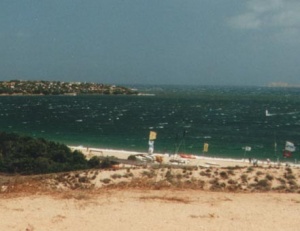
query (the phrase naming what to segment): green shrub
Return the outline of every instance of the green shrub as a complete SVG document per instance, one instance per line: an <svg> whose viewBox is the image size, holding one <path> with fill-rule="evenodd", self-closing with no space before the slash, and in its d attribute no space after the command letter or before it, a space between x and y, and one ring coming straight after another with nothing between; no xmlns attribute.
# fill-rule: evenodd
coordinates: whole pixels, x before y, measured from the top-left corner
<svg viewBox="0 0 300 231"><path fill-rule="evenodd" d="M254 168L252 167L248 167L247 169L247 173L250 173L254 171Z"/></svg>
<svg viewBox="0 0 300 231"><path fill-rule="evenodd" d="M100 160L100 168L111 168L112 166L117 164L118 163L114 160L115 158L113 157L106 157Z"/></svg>
<svg viewBox="0 0 300 231"><path fill-rule="evenodd" d="M127 159L132 161L136 161L137 159L135 155L130 155L130 157L129 155Z"/></svg>
<svg viewBox="0 0 300 231"><path fill-rule="evenodd" d="M88 160L88 166L91 168L96 168L100 167L100 158L96 156L93 156L92 158Z"/></svg>
<svg viewBox="0 0 300 231"><path fill-rule="evenodd" d="M34 138L27 136L23 136L13 133L0 132L0 151L1 155L0 168L0 172L27 174L35 174L67 171L83 169L88 169L88 163L83 154L76 150L72 152L66 145L50 141L40 138Z"/></svg>

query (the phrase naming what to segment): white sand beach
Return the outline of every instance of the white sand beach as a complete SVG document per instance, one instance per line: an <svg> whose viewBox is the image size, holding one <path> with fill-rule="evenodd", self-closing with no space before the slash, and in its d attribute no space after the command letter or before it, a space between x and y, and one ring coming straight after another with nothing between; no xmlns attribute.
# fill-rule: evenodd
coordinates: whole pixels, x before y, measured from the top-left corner
<svg viewBox="0 0 300 231"><path fill-rule="evenodd" d="M170 160L174 159L180 159L188 165L201 166L205 167L216 166L222 167L233 166L250 166L254 163L249 163L249 159L241 159L223 158L211 157L204 155L200 156L190 155L195 158L182 158L178 155L163 154L159 153L155 153L152 155L159 155L163 157L163 163L167 164L171 164ZM120 159L127 159L131 155L135 155L140 154L147 155L147 153L122 150L105 149L97 148L93 148L81 146L68 146L73 150L78 150L82 152L88 159L94 156L100 156L104 157L109 156L113 156ZM267 167L271 165L276 166L279 164L276 162L271 162L266 159L264 160L257 160L258 165ZM296 164L291 161L289 162L289 166L300 167L300 164ZM286 162L281 162L280 164L285 166Z"/></svg>

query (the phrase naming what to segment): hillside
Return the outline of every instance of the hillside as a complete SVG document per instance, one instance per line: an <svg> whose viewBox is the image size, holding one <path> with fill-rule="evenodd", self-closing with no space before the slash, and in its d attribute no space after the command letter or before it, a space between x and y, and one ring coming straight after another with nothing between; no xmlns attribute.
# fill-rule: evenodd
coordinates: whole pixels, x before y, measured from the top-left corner
<svg viewBox="0 0 300 231"><path fill-rule="evenodd" d="M0 81L0 95L79 95L88 94L111 95L133 95L138 94L138 92L128 88L120 86L100 84L98 83L76 82L71 82L49 81L29 81L13 80L8 81Z"/></svg>

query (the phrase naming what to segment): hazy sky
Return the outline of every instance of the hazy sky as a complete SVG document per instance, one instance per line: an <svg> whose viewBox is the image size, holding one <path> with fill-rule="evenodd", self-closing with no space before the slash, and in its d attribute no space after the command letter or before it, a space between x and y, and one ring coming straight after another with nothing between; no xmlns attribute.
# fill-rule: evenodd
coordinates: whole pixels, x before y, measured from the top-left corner
<svg viewBox="0 0 300 231"><path fill-rule="evenodd" d="M42 80L83 81L114 84L181 84L204 85L265 85L270 82L284 81L293 84L300 84L300 0L294 0L0 0L0 80L20 79L25 80Z"/></svg>

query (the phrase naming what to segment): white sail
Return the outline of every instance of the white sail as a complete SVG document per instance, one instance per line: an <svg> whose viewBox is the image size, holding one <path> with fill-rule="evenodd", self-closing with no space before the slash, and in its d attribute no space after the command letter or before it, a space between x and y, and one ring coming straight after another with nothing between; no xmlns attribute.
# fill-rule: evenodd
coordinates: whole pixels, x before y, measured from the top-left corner
<svg viewBox="0 0 300 231"><path fill-rule="evenodd" d="M288 151L293 152L297 149L296 148L292 142L286 141L285 150Z"/></svg>

